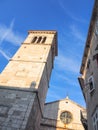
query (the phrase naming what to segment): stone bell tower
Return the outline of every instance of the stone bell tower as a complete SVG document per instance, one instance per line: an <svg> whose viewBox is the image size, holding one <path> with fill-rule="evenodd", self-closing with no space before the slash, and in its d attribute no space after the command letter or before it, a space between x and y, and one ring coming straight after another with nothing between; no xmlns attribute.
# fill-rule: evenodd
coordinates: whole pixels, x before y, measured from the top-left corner
<svg viewBox="0 0 98 130"><path fill-rule="evenodd" d="M24 41L19 49L9 62L0 76L0 130L40 130L40 120L43 115L43 109L47 91L49 85L49 81L51 73L53 66L54 57L57 55L57 32L55 31L29 31L26 40Z"/></svg>

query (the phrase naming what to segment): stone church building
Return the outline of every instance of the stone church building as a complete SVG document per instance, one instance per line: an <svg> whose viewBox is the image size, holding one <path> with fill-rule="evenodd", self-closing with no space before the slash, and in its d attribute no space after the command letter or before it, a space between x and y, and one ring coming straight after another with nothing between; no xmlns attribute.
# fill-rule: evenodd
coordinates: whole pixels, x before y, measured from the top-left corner
<svg viewBox="0 0 98 130"><path fill-rule="evenodd" d="M55 31L38 31L34 30L36 31L29 31L27 37L18 50L14 56L10 60L8 64L0 75L0 130L84 130L80 121L80 110L86 110L80 106L69 99L67 98L63 100L50 103L47 103L44 105L48 88L49 86L49 82L54 61L55 56L57 56L57 32Z"/></svg>
<svg viewBox="0 0 98 130"><path fill-rule="evenodd" d="M44 114L43 118L41 122L41 130L84 130L82 123L81 125L81 120L80 120L81 118L80 111L85 112L85 108L82 107L68 98L67 96L65 99L61 100L48 103L45 104L44 110Z"/></svg>

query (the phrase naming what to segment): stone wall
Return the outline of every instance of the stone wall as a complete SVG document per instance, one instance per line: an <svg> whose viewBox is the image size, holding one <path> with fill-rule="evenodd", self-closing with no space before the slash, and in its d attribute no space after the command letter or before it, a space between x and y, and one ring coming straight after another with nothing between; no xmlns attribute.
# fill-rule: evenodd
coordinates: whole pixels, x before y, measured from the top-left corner
<svg viewBox="0 0 98 130"><path fill-rule="evenodd" d="M33 130L38 129L34 127L38 127L39 128L38 124L37 126L39 120L37 119L40 119L41 115L40 114L40 108L38 100L37 95L36 93L17 90L2 89L1 87L0 92L0 130ZM37 121L34 120L36 119Z"/></svg>

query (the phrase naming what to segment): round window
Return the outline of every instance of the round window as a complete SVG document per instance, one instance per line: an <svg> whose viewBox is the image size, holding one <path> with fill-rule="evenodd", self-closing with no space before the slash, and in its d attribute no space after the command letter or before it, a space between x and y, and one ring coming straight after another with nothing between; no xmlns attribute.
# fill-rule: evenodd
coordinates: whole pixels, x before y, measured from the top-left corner
<svg viewBox="0 0 98 130"><path fill-rule="evenodd" d="M65 124L69 124L72 120L72 114L70 112L66 111L65 111L61 113L60 117L61 121Z"/></svg>

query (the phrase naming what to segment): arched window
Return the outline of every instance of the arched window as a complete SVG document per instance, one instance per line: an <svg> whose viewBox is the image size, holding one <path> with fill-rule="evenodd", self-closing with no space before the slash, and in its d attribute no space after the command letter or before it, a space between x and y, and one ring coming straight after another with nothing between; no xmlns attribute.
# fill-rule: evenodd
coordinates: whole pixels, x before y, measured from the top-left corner
<svg viewBox="0 0 98 130"><path fill-rule="evenodd" d="M31 42L31 43L35 43L37 39L37 37L34 37L32 41Z"/></svg>
<svg viewBox="0 0 98 130"><path fill-rule="evenodd" d="M38 39L37 43L40 43L42 39L41 35Z"/></svg>
<svg viewBox="0 0 98 130"><path fill-rule="evenodd" d="M46 39L46 37L39 36L35 36L31 42L32 43L45 43Z"/></svg>
<svg viewBox="0 0 98 130"><path fill-rule="evenodd" d="M43 37L42 43L45 43L46 39L46 37Z"/></svg>

